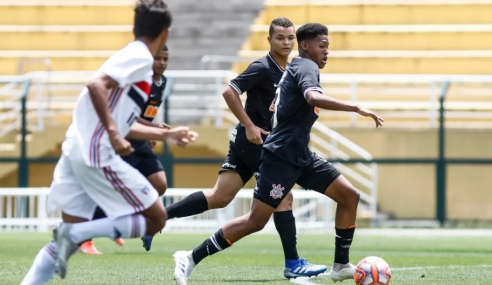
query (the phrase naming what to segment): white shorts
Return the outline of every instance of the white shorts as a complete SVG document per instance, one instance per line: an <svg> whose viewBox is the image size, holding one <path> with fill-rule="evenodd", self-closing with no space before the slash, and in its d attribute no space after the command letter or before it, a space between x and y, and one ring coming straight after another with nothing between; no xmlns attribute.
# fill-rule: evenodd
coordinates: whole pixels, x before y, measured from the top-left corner
<svg viewBox="0 0 492 285"><path fill-rule="evenodd" d="M148 208L158 200L158 193L146 178L137 170L122 160L120 156L116 156L110 167L100 168L93 168L86 165L80 151L73 149L68 156L63 153L57 164L54 173L54 178L51 187L51 191L48 197L47 212L61 211L69 215L92 220L96 206L102 207L108 218L112 219L140 212Z"/></svg>

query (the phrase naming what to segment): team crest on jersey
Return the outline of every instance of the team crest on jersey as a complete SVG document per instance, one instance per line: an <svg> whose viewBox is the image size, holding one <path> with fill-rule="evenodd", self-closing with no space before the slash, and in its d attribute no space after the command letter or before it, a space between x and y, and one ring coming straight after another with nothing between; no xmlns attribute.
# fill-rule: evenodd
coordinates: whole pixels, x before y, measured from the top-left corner
<svg viewBox="0 0 492 285"><path fill-rule="evenodd" d="M280 185L282 184L275 185L275 184L272 185L273 189L270 192L270 196L274 199L279 199L283 197L283 191L286 189Z"/></svg>

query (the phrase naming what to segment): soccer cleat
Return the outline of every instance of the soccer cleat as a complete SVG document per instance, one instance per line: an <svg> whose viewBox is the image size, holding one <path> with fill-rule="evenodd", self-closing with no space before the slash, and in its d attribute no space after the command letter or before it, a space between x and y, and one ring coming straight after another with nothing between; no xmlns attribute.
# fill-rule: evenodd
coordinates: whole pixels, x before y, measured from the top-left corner
<svg viewBox="0 0 492 285"><path fill-rule="evenodd" d="M125 243L123 239L122 238L118 238L114 240L119 246L124 246Z"/></svg>
<svg viewBox="0 0 492 285"><path fill-rule="evenodd" d="M176 284L181 285L187 285L188 278L191 274L195 266L192 256L192 251L178 251L173 254L173 256L175 263L175 269L174 273Z"/></svg>
<svg viewBox="0 0 492 285"><path fill-rule="evenodd" d="M354 279L354 275L356 267L352 264L349 263L345 264L333 263L333 265L330 272L330 277L334 282L352 279Z"/></svg>
<svg viewBox="0 0 492 285"><path fill-rule="evenodd" d="M104 253L102 252L98 251L93 242L91 241L87 241L80 245L79 249L82 253L92 255L99 255Z"/></svg>
<svg viewBox="0 0 492 285"><path fill-rule="evenodd" d="M324 265L317 265L309 263L306 259L300 258L296 260L285 260L284 276L288 279L300 277L309 277L316 276L320 274L325 272L328 268Z"/></svg>
<svg viewBox="0 0 492 285"><path fill-rule="evenodd" d="M143 243L143 247L144 247L146 251L150 251L153 238L153 236L145 236L141 237L141 239Z"/></svg>
<svg viewBox="0 0 492 285"><path fill-rule="evenodd" d="M70 235L70 231L72 227L72 224L62 223L53 230L54 240L56 244L55 273L59 275L63 279L65 278L67 271L68 261L71 256L76 253L78 249L78 245L71 239Z"/></svg>

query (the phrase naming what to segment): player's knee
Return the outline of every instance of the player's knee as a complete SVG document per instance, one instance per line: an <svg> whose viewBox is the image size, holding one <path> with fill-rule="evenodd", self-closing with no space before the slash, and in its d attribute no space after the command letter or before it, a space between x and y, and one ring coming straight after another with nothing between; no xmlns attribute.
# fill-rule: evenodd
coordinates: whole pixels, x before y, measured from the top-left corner
<svg viewBox="0 0 492 285"><path fill-rule="evenodd" d="M351 187L347 187L344 192L344 201L343 203L349 206L357 206L360 200L360 194L358 190L354 187L353 186Z"/></svg>
<svg viewBox="0 0 492 285"><path fill-rule="evenodd" d="M232 200L233 200L234 196L224 195L218 199L217 204L218 208L223 208L229 205Z"/></svg>
<svg viewBox="0 0 492 285"><path fill-rule="evenodd" d="M156 216L154 216L150 219L151 221L153 231L156 233L164 228L166 224L167 218L167 211L164 209L162 213L160 215Z"/></svg>
<svg viewBox="0 0 492 285"><path fill-rule="evenodd" d="M287 211L292 210L293 199L293 195L292 192L289 192L282 201L281 203L275 211L278 212Z"/></svg>
<svg viewBox="0 0 492 285"><path fill-rule="evenodd" d="M215 189L210 194L212 195L206 195L210 210L211 209L223 208L227 206L228 206L233 199L234 199L234 195L230 195L226 193L220 193L224 191L219 191Z"/></svg>
<svg viewBox="0 0 492 285"><path fill-rule="evenodd" d="M261 231L266 225L269 219L262 219L254 218L250 215L248 218L247 223L246 223L248 227L250 232L253 233Z"/></svg>

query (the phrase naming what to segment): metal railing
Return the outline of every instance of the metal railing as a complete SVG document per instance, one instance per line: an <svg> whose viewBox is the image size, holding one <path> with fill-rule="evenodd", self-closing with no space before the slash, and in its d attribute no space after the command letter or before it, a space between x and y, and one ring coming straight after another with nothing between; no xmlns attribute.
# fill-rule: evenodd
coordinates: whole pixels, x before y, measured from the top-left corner
<svg viewBox="0 0 492 285"><path fill-rule="evenodd" d="M199 122L206 118L211 118L215 127L233 127L238 121L227 108L221 95L229 80L235 76L234 72L217 70L202 70L200 71L169 71L165 73L172 87L172 93L169 89L165 91L173 96L166 96L166 114L168 123L188 123ZM71 117L72 110L80 91L93 74L93 72L32 72L15 79L19 82L30 82L31 89L24 91L26 95L26 128L31 131L44 132L47 118L55 120L55 117ZM320 123L316 123L314 128L312 148L321 156L325 158L341 158L346 160L354 158L360 158L370 161L372 156L352 142ZM376 217L377 195L377 166L373 163L358 163L352 167L337 163L337 165L341 172L358 185L362 192L363 210L372 217ZM6 109L10 108L10 114L19 118L11 120L7 130L13 130L21 125L19 113L21 106L19 102L20 94L2 101L2 108ZM8 85L1 90L8 91ZM48 97L46 90L50 91Z"/></svg>
<svg viewBox="0 0 492 285"><path fill-rule="evenodd" d="M50 192L50 188L0 188L0 231L46 231L53 225L61 221L61 213L46 213L47 196ZM178 231L196 231L213 230L222 226L229 221L238 216L244 215L250 211L253 197L253 189L243 189L226 208L208 211L202 214L177 220L168 220L165 230ZM331 200L316 193L299 190L294 190L293 214L296 218L298 231L329 231L334 227L333 214L333 208ZM167 190L165 194L166 202L174 203L197 191L203 191L208 189L190 188L172 188ZM276 231L272 220L265 226L265 231Z"/></svg>
<svg viewBox="0 0 492 285"><path fill-rule="evenodd" d="M450 120L446 121L447 127L471 127L490 128L492 117L492 76L488 75L410 75L380 74L330 74L322 73L320 77L321 83L326 94L342 100L349 100L376 111L388 121L385 127L431 127L436 128L438 124L439 94L442 88L442 84L447 81L452 82L453 86L449 91L446 103L447 116ZM332 127L373 126L365 121L358 120L358 115L341 112L328 112L322 110L322 117ZM249 63L257 57L245 56L234 56L206 55L201 58L200 67L204 70L219 66L223 63Z"/></svg>

